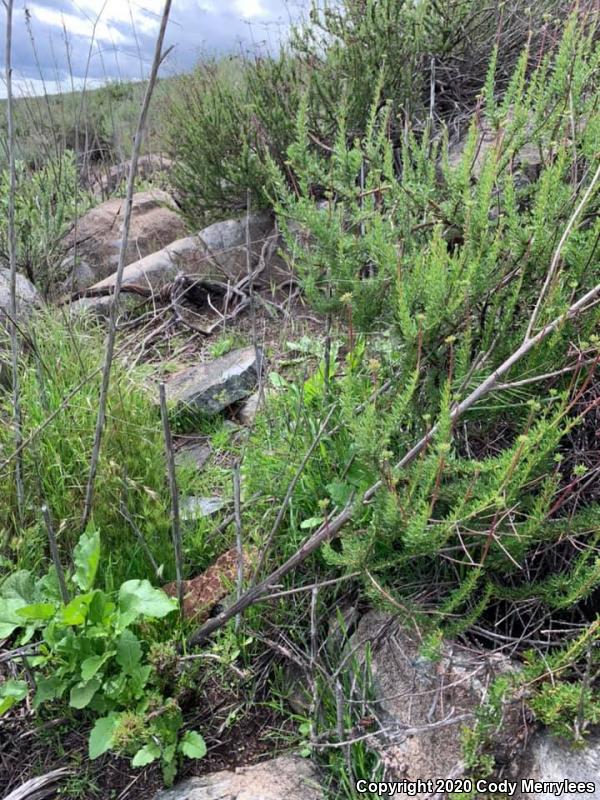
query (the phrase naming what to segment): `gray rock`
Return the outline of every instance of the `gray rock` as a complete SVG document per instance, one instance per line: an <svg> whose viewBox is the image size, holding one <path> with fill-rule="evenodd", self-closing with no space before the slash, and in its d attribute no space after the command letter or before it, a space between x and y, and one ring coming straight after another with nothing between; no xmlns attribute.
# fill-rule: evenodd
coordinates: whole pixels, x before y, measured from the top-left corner
<svg viewBox="0 0 600 800"><path fill-rule="evenodd" d="M201 278L236 283L247 274L246 241L246 221L245 217L215 223L196 234L177 239L171 238L166 246L132 260L124 269L123 286L135 284L158 290L174 279L177 274L196 275ZM272 217L267 212L250 216L251 264L253 269L257 266L265 241L273 237L274 251L279 243L279 236L274 229ZM285 276L289 277L289 270L273 251L256 281L256 285L267 285ZM91 288L105 288L114 286L116 275L112 271L100 280L96 279Z"/></svg>
<svg viewBox="0 0 600 800"><path fill-rule="evenodd" d="M93 195L99 199L105 199L119 187L124 187L128 177L131 161L127 160L117 164L103 169L92 184L91 188ZM162 154L148 154L140 156L138 160L136 178L144 180L151 180L158 172L168 176L173 167L173 161Z"/></svg>
<svg viewBox="0 0 600 800"><path fill-rule="evenodd" d="M372 738L370 746L378 753L388 776L408 780L460 777L464 769L461 735L462 728L474 725L474 713L485 698L488 686L496 676L512 669L511 662L503 656L466 650L453 643L443 641L439 660L431 661L420 656L420 642L410 630L402 629L394 617L378 612L369 612L361 620L351 641L361 664L368 642L371 650L371 673L376 701L374 709L381 726L387 734ZM522 722L522 712L519 702L504 708L504 724L496 736L497 755L503 762L510 761ZM394 797L405 798L409 794L399 793Z"/></svg>
<svg viewBox="0 0 600 800"><path fill-rule="evenodd" d="M9 335L10 327L10 270L0 267L0 386L8 387L11 383L10 343ZM42 299L34 285L23 275L17 273L16 280L17 320L21 327L30 319L35 309L41 307Z"/></svg>
<svg viewBox="0 0 600 800"><path fill-rule="evenodd" d="M528 748L519 773L519 789L515 795L517 799L546 800L554 800L557 796L556 792L543 791L539 792L526 790L531 788L521 782L530 779L536 781L552 781L595 782L595 790L591 793L572 793L566 792L559 795L566 800L580 800L584 797L589 800L600 800L600 736L591 736L583 748L575 748L568 743L559 741L544 731L533 738Z"/></svg>
<svg viewBox="0 0 600 800"><path fill-rule="evenodd" d="M117 268L122 234L124 199L112 199L101 204L83 215L64 239L65 256L60 267L66 276L61 288L63 292L86 289L114 273ZM134 193L131 221L125 259L125 264L130 264L164 247L185 234L186 226L178 213L170 195L163 191L154 191Z"/></svg>
<svg viewBox="0 0 600 800"><path fill-rule="evenodd" d="M203 442L196 442L180 447L175 456L175 466L192 467L200 472L210 457L211 453L211 449L209 445Z"/></svg>
<svg viewBox="0 0 600 800"><path fill-rule="evenodd" d="M166 384L167 401L171 407L181 410L189 409L201 414L212 415L217 414L228 406L248 396L256 385L261 367L262 356L259 350L258 357L254 346L232 351L216 360L186 369L170 378Z"/></svg>
<svg viewBox="0 0 600 800"><path fill-rule="evenodd" d="M271 389L263 387L262 391L253 392L249 397L240 404L236 411L236 417L242 425L250 426L254 423L257 413L264 408L269 399L274 393Z"/></svg>
<svg viewBox="0 0 600 800"><path fill-rule="evenodd" d="M42 304L41 296L33 284L22 274L18 273L16 277L17 316L19 321L23 321L28 318L36 307L40 307ZM0 321L4 327L8 323L10 310L10 269L0 268Z"/></svg>
<svg viewBox="0 0 600 800"><path fill-rule="evenodd" d="M83 297L69 304L68 309L70 314L75 317L82 315L86 315L101 320L108 320L110 314L110 310L113 294L94 297ZM120 307L119 310L120 315L128 315L135 311L136 308L140 307L144 300L140 295L130 292L123 291L120 295L119 302Z"/></svg>
<svg viewBox="0 0 600 800"><path fill-rule="evenodd" d="M180 499L180 513L182 522L192 522L198 518L210 516L216 513L224 507L225 501L219 496L204 497L194 496L187 496Z"/></svg>
<svg viewBox="0 0 600 800"><path fill-rule="evenodd" d="M319 781L319 775L314 765L308 760L295 756L283 756L256 765L239 768L234 771L227 770L189 779L169 790L159 792L154 800L324 800L325 795Z"/></svg>

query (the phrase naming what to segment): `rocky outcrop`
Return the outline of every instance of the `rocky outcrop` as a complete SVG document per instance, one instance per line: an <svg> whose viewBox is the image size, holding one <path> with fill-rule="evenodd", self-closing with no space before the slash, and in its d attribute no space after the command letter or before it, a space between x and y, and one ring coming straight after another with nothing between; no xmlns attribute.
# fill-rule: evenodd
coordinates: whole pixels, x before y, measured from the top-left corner
<svg viewBox="0 0 600 800"><path fill-rule="evenodd" d="M62 286L64 292L86 289L113 274L117 270L122 234L124 199L111 199L92 209L83 216L66 236L64 241L65 255L60 269L66 276ZM165 192L156 190L134 194L129 236L124 263L129 264L161 249L185 234L186 226L177 212L171 197Z"/></svg>
<svg viewBox="0 0 600 800"><path fill-rule="evenodd" d="M295 756L284 756L252 766L212 773L187 780L169 790L160 792L154 800L324 800L325 794L319 782L319 774L313 764L306 759Z"/></svg>
<svg viewBox="0 0 600 800"><path fill-rule="evenodd" d="M528 782L557 782L594 783L594 791L585 793L577 792L565 792L560 795L565 800L580 800L584 797L588 800L600 800L600 736L596 735L589 738L583 746L574 746L566 742L561 742L544 731L534 736L527 750L519 773L518 790L515 796L521 800L554 800L558 794L549 790L536 791L536 787Z"/></svg>
<svg viewBox="0 0 600 800"><path fill-rule="evenodd" d="M156 291L170 282L180 273L236 284L247 275L248 268L246 250L246 218L239 218L216 223L194 235L172 240L163 248L131 262L125 267L123 275L123 287L134 285L148 288ZM251 270L257 270L255 286L268 285L290 275L283 261L276 252L281 242L269 213L252 214L249 221L251 248ZM115 285L117 274L113 272L100 280L88 285L91 291L109 289Z"/></svg>
<svg viewBox="0 0 600 800"><path fill-rule="evenodd" d="M166 383L167 403L179 411L189 410L199 414L212 415L216 414L232 404L248 396L256 385L261 369L262 354L255 347L248 347L232 351L216 360L183 370L171 377Z"/></svg>
<svg viewBox="0 0 600 800"><path fill-rule="evenodd" d="M371 650L371 666L378 721L385 733L371 739L371 746L378 754L390 778L412 780L460 777L464 770L461 731L466 726L471 728L475 721L474 713L486 698L488 687L495 677L511 670L511 663L503 656L466 650L453 643L443 642L439 659L429 661L420 654L422 643L408 631L402 628L393 617L374 611L366 614L360 621L352 642L360 659L368 643ZM522 715L519 702L504 708L504 718L495 740L499 760L509 763L522 738ZM399 793L394 796L400 800L410 795Z"/></svg>

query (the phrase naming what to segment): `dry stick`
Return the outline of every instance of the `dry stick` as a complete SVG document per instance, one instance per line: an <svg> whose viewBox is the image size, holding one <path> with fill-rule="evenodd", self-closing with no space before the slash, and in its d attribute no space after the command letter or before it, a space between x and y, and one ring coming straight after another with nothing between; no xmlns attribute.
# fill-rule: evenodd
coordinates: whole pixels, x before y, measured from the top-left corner
<svg viewBox="0 0 600 800"><path fill-rule="evenodd" d="M233 468L233 488L234 510L236 533L237 561L237 576L236 599L239 600L242 595L244 572L244 560L242 534L241 505L240 498L241 494L240 479L240 464L237 460ZM236 616L236 631L239 630L241 622L241 615Z"/></svg>
<svg viewBox="0 0 600 800"><path fill-rule="evenodd" d="M56 536L54 532L48 507L44 504L41 508L45 523L50 547L51 555L55 569L63 603L66 605L70 602L70 597L67 589L65 577L58 551Z"/></svg>
<svg viewBox="0 0 600 800"><path fill-rule="evenodd" d="M271 586L302 563L325 542L337 534L353 517L355 508L349 503L333 518L327 521L310 537L301 546L288 560L260 583L252 587L228 609L215 617L208 620L190 639L191 644L197 644L204 641L210 634L224 625L227 621L258 601L268 592ZM555 331L564 323L586 310L586 306L600 295L600 284L597 284L564 312L543 328L533 337L525 339L521 346L459 404L455 406L451 413L451 422L455 422L478 401L496 388L501 378L520 360L548 336ZM439 430L437 424L399 460L395 468L399 470L409 466L430 443ZM357 507L367 504L384 485L380 479L366 491Z"/></svg>
<svg viewBox="0 0 600 800"><path fill-rule="evenodd" d="M17 323L17 295L16 291L17 271L17 255L15 215L16 181L14 118L12 88L12 34L13 0L4 0L6 11L5 70L6 82L7 150L9 173L8 218L7 222L10 278L10 319L9 323L11 347L12 388L14 435L15 449L20 452L22 440L19 373L18 369L19 347ZM23 466L20 454L15 461L15 478L18 520L22 523L24 503Z"/></svg>
<svg viewBox="0 0 600 800"><path fill-rule="evenodd" d="M181 612L183 609L184 592L183 587L183 552L179 510L179 499L176 479L174 453L166 399L165 383L161 382L159 386L159 394L161 415L167 461L168 478L171 500L172 534L175 558L177 593Z"/></svg>
<svg viewBox="0 0 600 800"><path fill-rule="evenodd" d="M123 229L113 298L110 309L109 322L97 420L82 522L82 528L87 524L92 510L95 480L97 471L106 413L106 408L116 336L119 299L123 276L132 210L135 179L140 151L150 102L157 79L159 67L167 53L161 53L172 0L165 0L165 4L155 50L151 72L145 93L133 147L124 206Z"/></svg>

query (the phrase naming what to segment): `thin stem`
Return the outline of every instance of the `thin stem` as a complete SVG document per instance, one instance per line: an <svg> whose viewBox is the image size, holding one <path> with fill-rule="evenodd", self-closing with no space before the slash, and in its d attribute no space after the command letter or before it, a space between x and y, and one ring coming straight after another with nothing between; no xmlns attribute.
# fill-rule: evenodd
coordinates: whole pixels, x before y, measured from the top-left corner
<svg viewBox="0 0 600 800"><path fill-rule="evenodd" d="M182 611L184 598L183 583L183 552L179 508L179 498L176 478L174 452L166 399L165 383L161 382L159 386L159 392L161 416L165 444L168 478L171 501L172 535L175 558L177 593L180 607Z"/></svg>
<svg viewBox="0 0 600 800"><path fill-rule="evenodd" d="M48 537L52 560L54 565L61 594L64 605L68 604L70 599L62 566L59 556L56 536L53 527L48 507L44 504L41 508L45 523Z"/></svg>
<svg viewBox="0 0 600 800"><path fill-rule="evenodd" d="M20 402L19 365L19 344L17 322L17 294L16 290L17 274L17 251L15 218L16 184L14 117L12 83L12 36L13 0L5 0L6 14L5 69L7 97L6 102L7 128L7 149L9 173L8 214L7 220L10 281L10 318L9 323L11 347L12 395L15 450L20 453L22 439L22 420ZM15 479L18 521L22 524L24 505L23 466L21 454L19 454L15 462Z"/></svg>
<svg viewBox="0 0 600 800"><path fill-rule="evenodd" d="M134 141L128 178L126 196L124 207L123 227L113 299L111 303L107 338L97 419L83 514L82 527L87 524L92 510L95 480L97 472L105 420L110 378L115 346L120 293L123 279L133 202L137 166L150 103L157 80L159 68L165 56L162 50L172 0L166 0L162 16L160 29L156 43L152 67L145 93Z"/></svg>

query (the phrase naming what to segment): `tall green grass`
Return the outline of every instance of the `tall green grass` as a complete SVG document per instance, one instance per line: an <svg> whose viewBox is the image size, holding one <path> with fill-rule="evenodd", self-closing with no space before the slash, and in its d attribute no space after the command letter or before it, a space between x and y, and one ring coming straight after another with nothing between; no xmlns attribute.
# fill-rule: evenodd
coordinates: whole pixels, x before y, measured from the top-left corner
<svg viewBox="0 0 600 800"><path fill-rule="evenodd" d="M25 518L21 528L15 518L13 463L6 464L15 447L10 424L0 428L0 533L5 569L26 568L39 571L48 566L47 537L40 510L44 502L49 507L58 535L61 552L67 562L79 536L84 493L95 426L103 349L101 332L63 318L59 312L46 311L38 315L32 328L31 345L21 364L21 399L24 440L32 439L22 453L26 496ZM101 566L108 589L129 578L156 577L127 516L142 533L157 563L164 565L165 580L173 574L170 538L169 503L165 477L165 461L160 422L146 375L142 370L128 370L118 359L114 365L104 441L97 482L96 497L91 524L100 529L106 561ZM10 394L0 394L0 415L10 420ZM75 387L81 388L70 398Z"/></svg>

